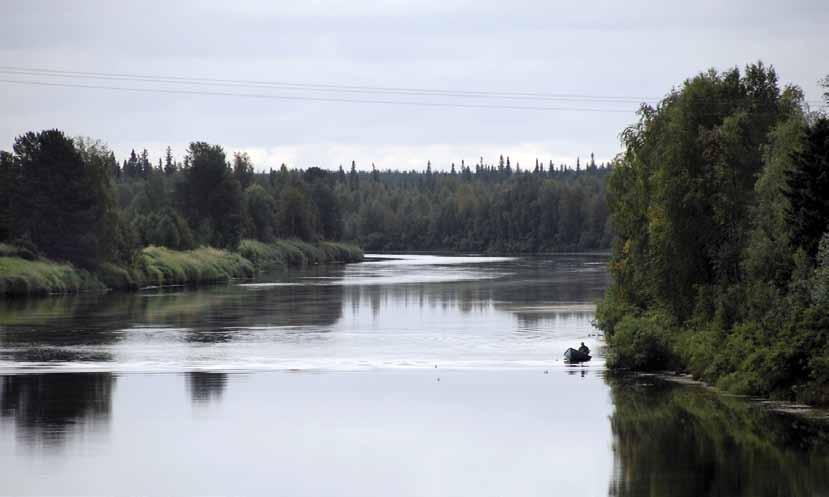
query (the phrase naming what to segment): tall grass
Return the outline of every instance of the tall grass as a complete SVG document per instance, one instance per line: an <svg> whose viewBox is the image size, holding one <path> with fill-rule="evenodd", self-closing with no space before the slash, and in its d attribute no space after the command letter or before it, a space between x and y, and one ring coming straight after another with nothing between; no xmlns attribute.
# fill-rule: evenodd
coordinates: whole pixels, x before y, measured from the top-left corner
<svg viewBox="0 0 829 497"><path fill-rule="evenodd" d="M319 264L358 262L363 259L363 252L358 247L347 244L332 242L321 242L316 245L298 240L280 240L270 243L265 243L254 240L243 240L240 245L239 252L242 256L252 261L258 269L268 269L282 267L299 267L308 265Z"/></svg>
<svg viewBox="0 0 829 497"><path fill-rule="evenodd" d="M0 256L0 296L18 296L43 295L61 293L71 293L92 290L103 290L104 286L89 272L76 268L72 265L45 260L29 260L19 257L12 257Z"/></svg>
<svg viewBox="0 0 829 497"><path fill-rule="evenodd" d="M205 283L223 282L234 278L254 276L255 271L254 266L250 261L238 254L212 248L201 248L189 251L176 251L161 247L151 246L142 250L135 264L133 275L140 285L200 284Z"/></svg>
<svg viewBox="0 0 829 497"><path fill-rule="evenodd" d="M268 244L252 240L243 240L238 253L211 248L201 248L189 251L177 251L162 247L152 246L143 249L130 267L107 263L101 263L94 274L65 263L61 263L40 258L30 250L0 243L0 296L25 296L112 289L131 290L146 286L161 286L179 284L194 285L225 282L235 278L253 277L257 269L267 269L279 267L298 267L317 264L356 262L363 260L363 252L355 246L325 241L315 245L297 240L280 240Z"/></svg>

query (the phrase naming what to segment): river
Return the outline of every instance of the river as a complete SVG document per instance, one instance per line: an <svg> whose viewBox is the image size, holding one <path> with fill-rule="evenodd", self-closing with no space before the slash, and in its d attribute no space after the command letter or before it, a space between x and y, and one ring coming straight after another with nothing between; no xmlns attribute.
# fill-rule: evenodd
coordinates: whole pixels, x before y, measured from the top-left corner
<svg viewBox="0 0 829 497"><path fill-rule="evenodd" d="M186 495L491 496L520 495L719 496L826 495L829 491L829 429L824 422L774 412L754 401L648 378L610 375L604 369L602 342L592 324L596 302L609 284L605 256L585 254L511 258L415 255L372 256L365 263L276 273L245 281L199 289L150 289L134 294L85 295L0 302L0 495ZM568 366L560 360L565 349L584 341L595 357L587 366Z"/></svg>

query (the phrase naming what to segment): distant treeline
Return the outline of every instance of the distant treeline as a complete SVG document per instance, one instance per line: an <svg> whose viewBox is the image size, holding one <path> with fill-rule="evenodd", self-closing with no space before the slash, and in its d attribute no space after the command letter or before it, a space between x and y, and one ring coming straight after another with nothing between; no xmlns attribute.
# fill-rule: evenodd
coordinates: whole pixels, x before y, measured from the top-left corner
<svg viewBox="0 0 829 497"><path fill-rule="evenodd" d="M497 165L484 164L482 160L474 166L452 164L448 172L433 172L428 164L425 172L406 172L386 171L356 172L353 167L349 173L337 172L336 198L343 211L343 236L370 250L452 250L482 252L521 253L564 250L609 249L611 238L605 194L605 182L611 167L597 164L592 160L584 167L535 163L534 167L524 170L518 165L513 169L509 159L501 157Z"/></svg>
<svg viewBox="0 0 829 497"><path fill-rule="evenodd" d="M241 193L226 191L218 201L196 192L191 197L205 200L201 210L208 212L212 206L220 211L213 219L231 215L224 209L239 195L241 207L235 221L204 223L198 207L188 200L194 178L192 170L205 144L193 143L182 164L175 161L170 151L154 167L146 151L134 153L120 165L112 161L112 175L116 180L120 207L128 214L143 243L187 249L199 240L219 246L231 246L237 235L230 229L235 225L241 229L240 237L266 241L277 238L348 240L370 250L385 251L428 250L453 250L487 252L534 252L560 250L609 249L611 237L603 184L612 166L590 160L582 167L579 159L574 165L535 162L534 168L522 170L519 164L512 165L509 157L500 157L497 165L481 161L473 166L451 164L448 171L433 172L429 162L424 171L359 170L353 160L347 172L341 165L336 172L319 168L291 169L284 165L257 173L248 155L237 153L225 169L228 182L238 182ZM217 235L215 226L224 226L225 235ZM215 157L216 169L222 159Z"/></svg>
<svg viewBox="0 0 829 497"><path fill-rule="evenodd" d="M614 281L598 311L599 325L607 332L613 366L638 369L682 369L731 391L829 404L829 118L806 107L801 89L791 86L780 88L775 70L756 63L745 69L703 73L689 80L654 107L642 107L639 121L623 132L625 151L608 181L608 200L616 238L610 267Z"/></svg>

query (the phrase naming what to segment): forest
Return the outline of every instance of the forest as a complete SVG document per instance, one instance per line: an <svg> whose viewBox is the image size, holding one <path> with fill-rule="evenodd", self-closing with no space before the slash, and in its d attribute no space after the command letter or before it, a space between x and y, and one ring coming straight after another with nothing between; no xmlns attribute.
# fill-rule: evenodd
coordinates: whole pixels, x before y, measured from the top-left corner
<svg viewBox="0 0 829 497"><path fill-rule="evenodd" d="M112 288L132 288L146 284L213 281L253 274L257 266L355 260L362 257L359 247L377 251L431 250L508 253L608 249L611 241L604 184L613 167L593 160L569 165L537 162L528 170L502 156L495 164L451 164L446 171L433 171L430 161L423 171L360 171L352 160L350 170L296 169L255 166L246 152L227 155L222 146L192 141L181 161L175 159L170 148L156 161L144 150L119 161L106 145L94 139L69 137L59 130L46 130L17 136L11 152L0 152L0 295L71 291L97 284Z"/></svg>
<svg viewBox="0 0 829 497"><path fill-rule="evenodd" d="M625 149L608 180L608 204L615 235L610 266L613 282L597 312L598 325L605 331L610 350L608 363L614 368L686 371L722 389L739 393L824 404L829 402L829 118L806 107L801 88L780 85L775 70L760 63L740 69L704 72L684 82L656 106L642 106L637 122L622 132ZM829 77L822 83L829 90Z"/></svg>

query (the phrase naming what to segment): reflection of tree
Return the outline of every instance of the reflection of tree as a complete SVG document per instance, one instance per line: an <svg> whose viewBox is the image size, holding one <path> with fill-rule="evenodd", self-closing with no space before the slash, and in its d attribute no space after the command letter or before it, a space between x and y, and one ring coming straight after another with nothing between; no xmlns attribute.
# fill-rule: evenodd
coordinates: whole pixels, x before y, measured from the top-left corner
<svg viewBox="0 0 829 497"><path fill-rule="evenodd" d="M33 445L43 444L60 444L68 434L79 427L95 426L108 422L110 416L112 392L115 384L115 376L109 373L75 373L71 374L32 374L12 375L0 377L0 416L14 419L19 438L26 443Z"/></svg>
<svg viewBox="0 0 829 497"><path fill-rule="evenodd" d="M219 400L224 392L227 382L227 374L221 373L195 371L188 373L187 382L193 403L205 403L214 400Z"/></svg>
<svg viewBox="0 0 829 497"><path fill-rule="evenodd" d="M239 329L261 327L315 327L317 332L322 328L329 327L338 321L342 315L342 286L336 285L310 284L312 285L278 286L238 291L223 295L220 300L211 305L204 305L198 315L191 315L185 320L179 320L177 326L189 328L187 341L198 342L223 342L232 340Z"/></svg>
<svg viewBox="0 0 829 497"><path fill-rule="evenodd" d="M773 413L744 401L722 397L708 391L661 382L643 384L643 379L609 378L615 409L610 421L614 439L615 466L609 494L615 496L765 496L826 495L829 491L829 428L826 424Z"/></svg>
<svg viewBox="0 0 829 497"><path fill-rule="evenodd" d="M514 314L519 321L519 328L550 328L558 320L585 322L593 317L594 311L582 308L601 298L608 283L608 274L605 266L607 255L559 255L554 257L529 257L483 266L473 264L446 267L446 273L461 272L464 277L470 272L486 276L499 276L494 278L449 280L445 281L418 281L416 276L406 283L407 272L390 273L391 276L401 276L404 282L383 283L383 277L375 284L345 285L344 300L355 314L363 304L375 315L385 306L454 309L465 313L494 309ZM428 271L427 276L443 275L440 269L412 266L411 272ZM544 309L552 302L577 304L574 309ZM356 277L369 279L361 271Z"/></svg>
<svg viewBox="0 0 829 497"><path fill-rule="evenodd" d="M324 327L333 325L342 315L342 285L311 284L248 289L235 286L216 286L199 289L170 289L151 293L82 295L36 299L0 301L0 343L6 346L0 358L17 361L110 361L112 356L107 352L88 348L112 345L124 338L123 329L136 325L188 328L187 340L195 342L220 342L232 340L239 328L265 326L311 326ZM334 273L343 269L331 268ZM78 345L88 346L78 350Z"/></svg>
<svg viewBox="0 0 829 497"><path fill-rule="evenodd" d="M132 299L124 299L122 295L100 294L81 294L45 298L0 300L0 327L3 331L2 338L3 343L30 342L37 342L43 337L48 337L51 345L62 346L81 345L105 345L113 343L120 338L115 332L124 326L124 317L132 315L136 306Z"/></svg>

